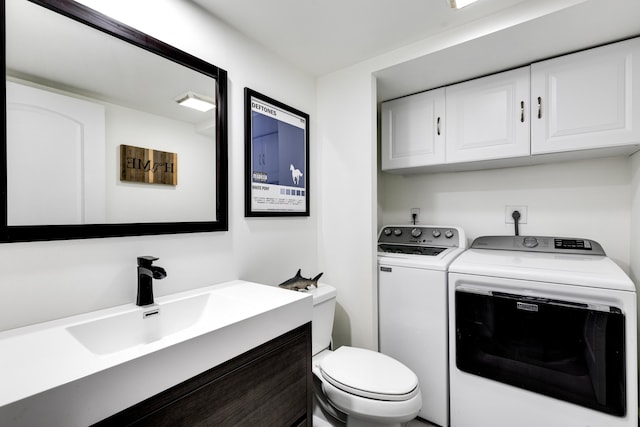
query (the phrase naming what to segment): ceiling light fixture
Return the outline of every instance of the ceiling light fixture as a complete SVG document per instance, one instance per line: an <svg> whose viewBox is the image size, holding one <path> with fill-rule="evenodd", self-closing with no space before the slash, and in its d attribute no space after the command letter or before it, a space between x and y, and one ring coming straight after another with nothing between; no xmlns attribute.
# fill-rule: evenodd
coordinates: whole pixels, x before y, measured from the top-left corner
<svg viewBox="0 0 640 427"><path fill-rule="evenodd" d="M211 98L190 91L178 97L175 100L178 104L187 107L203 112L207 112L215 107L215 101Z"/></svg>
<svg viewBox="0 0 640 427"><path fill-rule="evenodd" d="M456 9L460 9L464 7L477 1L478 0L448 0L450 7Z"/></svg>

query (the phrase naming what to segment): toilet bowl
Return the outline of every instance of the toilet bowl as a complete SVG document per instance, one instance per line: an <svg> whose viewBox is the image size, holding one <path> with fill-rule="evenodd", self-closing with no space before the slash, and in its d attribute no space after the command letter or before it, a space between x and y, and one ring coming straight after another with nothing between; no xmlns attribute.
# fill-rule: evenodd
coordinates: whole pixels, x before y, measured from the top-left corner
<svg viewBox="0 0 640 427"><path fill-rule="evenodd" d="M346 346L342 346L334 351L329 350L335 309L336 289L326 284L320 284L317 289L312 289L314 309L312 327L314 387L315 394L314 425L323 425L355 427L364 426L399 427L416 417L421 408L422 402L417 376L408 368L397 360L383 354L370 350Z"/></svg>

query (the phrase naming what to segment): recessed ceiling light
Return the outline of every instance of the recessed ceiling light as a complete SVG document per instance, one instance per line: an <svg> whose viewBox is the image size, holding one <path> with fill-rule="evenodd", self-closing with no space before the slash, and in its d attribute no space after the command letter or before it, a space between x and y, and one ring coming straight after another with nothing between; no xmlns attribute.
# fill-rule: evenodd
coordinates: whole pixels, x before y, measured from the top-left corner
<svg viewBox="0 0 640 427"><path fill-rule="evenodd" d="M458 9L460 9L468 5L477 1L478 0L448 0L451 8Z"/></svg>
<svg viewBox="0 0 640 427"><path fill-rule="evenodd" d="M201 95L190 91L178 97L174 100L180 105L194 109L203 112L207 112L215 107L215 101L207 96Z"/></svg>

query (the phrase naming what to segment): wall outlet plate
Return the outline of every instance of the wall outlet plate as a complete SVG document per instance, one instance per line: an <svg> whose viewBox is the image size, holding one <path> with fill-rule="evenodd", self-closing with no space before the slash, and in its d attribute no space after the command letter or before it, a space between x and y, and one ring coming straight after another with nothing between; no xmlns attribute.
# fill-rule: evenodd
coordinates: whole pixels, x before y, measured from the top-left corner
<svg viewBox="0 0 640 427"><path fill-rule="evenodd" d="M415 223L417 223L419 219L420 209L421 208L411 208L410 213L411 213L410 218L413 223L414 219L414 214L415 216Z"/></svg>
<svg viewBox="0 0 640 427"><path fill-rule="evenodd" d="M526 224L528 219L527 211L528 207L525 205L505 205L505 224L514 224L514 220L512 216L512 213L517 210L520 214L519 224Z"/></svg>

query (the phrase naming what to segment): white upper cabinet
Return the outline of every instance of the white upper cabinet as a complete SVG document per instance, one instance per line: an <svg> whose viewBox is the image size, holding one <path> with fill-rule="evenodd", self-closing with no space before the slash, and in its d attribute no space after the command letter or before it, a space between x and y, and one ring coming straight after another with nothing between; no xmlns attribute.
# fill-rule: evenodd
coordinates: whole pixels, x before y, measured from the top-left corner
<svg viewBox="0 0 640 427"><path fill-rule="evenodd" d="M446 87L446 134L447 138L446 159L447 163L465 162L525 156L530 154L529 104L530 94L530 71L529 66Z"/></svg>
<svg viewBox="0 0 640 427"><path fill-rule="evenodd" d="M444 163L445 159L444 115L445 111L445 89L436 89L430 91L382 103L381 108L381 170L389 170L419 167Z"/></svg>
<svg viewBox="0 0 640 427"><path fill-rule="evenodd" d="M520 68L383 103L381 124L382 170L398 172L452 170L539 163L556 158L568 159L633 153L640 145L640 37L536 63Z"/></svg>
<svg viewBox="0 0 640 427"><path fill-rule="evenodd" d="M531 68L531 96L532 100L531 149L532 154L537 154L617 146L640 143L640 39L634 39L533 64Z"/></svg>

